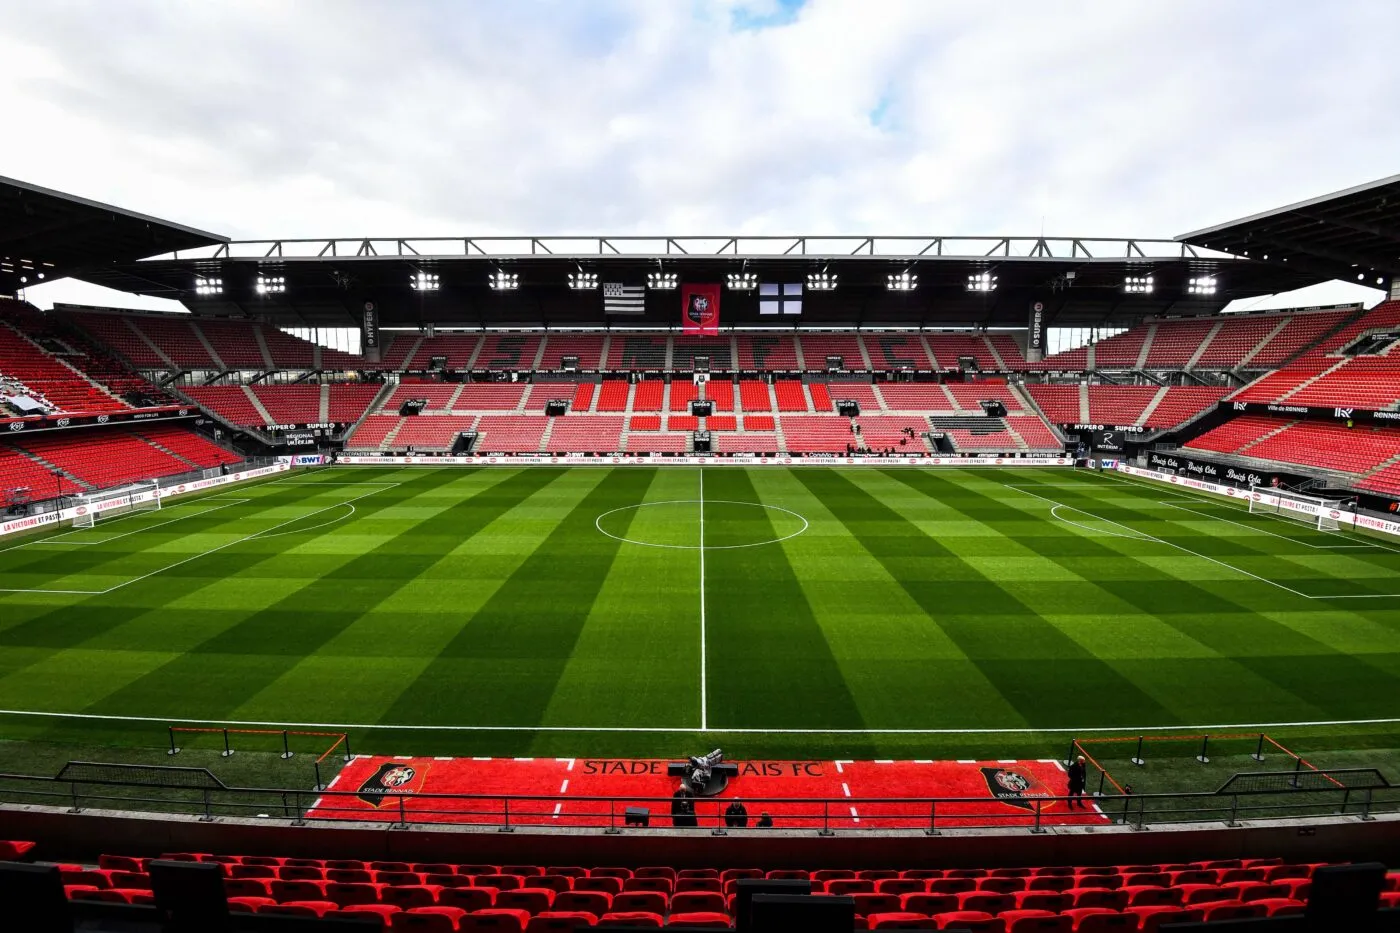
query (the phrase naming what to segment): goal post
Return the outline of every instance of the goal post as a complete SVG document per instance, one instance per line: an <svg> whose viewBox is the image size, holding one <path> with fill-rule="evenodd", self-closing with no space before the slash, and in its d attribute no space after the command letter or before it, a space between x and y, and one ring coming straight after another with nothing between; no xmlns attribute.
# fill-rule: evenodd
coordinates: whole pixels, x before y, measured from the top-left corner
<svg viewBox="0 0 1400 933"><path fill-rule="evenodd" d="M91 528L99 521L134 512L160 510L161 504L158 482L149 481L107 491L78 495L75 499L75 509L72 520L73 528Z"/></svg>
<svg viewBox="0 0 1400 933"><path fill-rule="evenodd" d="M1250 512L1271 514L1307 523L1323 531L1334 531L1339 529L1339 518L1345 513L1343 500L1311 496L1276 488L1251 486L1248 498Z"/></svg>

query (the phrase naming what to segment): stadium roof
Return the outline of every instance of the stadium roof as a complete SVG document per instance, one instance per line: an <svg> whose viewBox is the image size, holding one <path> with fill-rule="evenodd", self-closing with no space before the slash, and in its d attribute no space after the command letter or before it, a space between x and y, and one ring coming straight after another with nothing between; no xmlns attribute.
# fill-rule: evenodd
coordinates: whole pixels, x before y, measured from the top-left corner
<svg viewBox="0 0 1400 933"><path fill-rule="evenodd" d="M1400 276L1400 175L1396 175L1182 235L1176 238L1180 242L1309 271L1323 276L1383 288L1390 277Z"/></svg>
<svg viewBox="0 0 1400 933"><path fill-rule="evenodd" d="M142 292L154 287L133 274L119 272L109 267L155 254L228 242L225 237L5 177L0 177L0 292L12 294L29 284L69 276L89 278L128 292Z"/></svg>
<svg viewBox="0 0 1400 933"><path fill-rule="evenodd" d="M1031 301L1045 301L1052 322L1094 323L1166 312L1211 313L1230 300L1292 289L1321 281L1317 275L1167 240L1030 237L893 237L776 236L562 237L272 240L231 242L123 264L110 271L149 283L142 291L182 300L196 313L258 317L286 325L345 326L355 323L366 300L375 302L384 325L615 325L676 323L665 295L647 296L648 320L604 319L598 292L574 293L568 287L570 273L596 273L599 282L645 283L649 272L675 272L682 281L726 282L730 274L749 272L760 282L805 282L807 275L825 271L840 278L837 291L809 297L802 324L931 326L961 324L1024 326ZM727 320L737 325L774 323L758 319L756 295L736 294L726 300ZM907 272L919 276L916 293L900 294L887 290L887 276ZM489 288L489 277L498 270L519 276L519 290L502 294ZM409 281L425 270L438 276L441 289L429 295L413 290ZM968 291L968 277L984 273L997 277L997 288L987 295ZM1126 277L1153 277L1153 294L1127 294ZM1196 278L1214 278L1217 290L1211 296L1193 295L1188 286ZM259 275L283 279L285 293L258 292ZM219 279L220 295L195 295L196 279Z"/></svg>

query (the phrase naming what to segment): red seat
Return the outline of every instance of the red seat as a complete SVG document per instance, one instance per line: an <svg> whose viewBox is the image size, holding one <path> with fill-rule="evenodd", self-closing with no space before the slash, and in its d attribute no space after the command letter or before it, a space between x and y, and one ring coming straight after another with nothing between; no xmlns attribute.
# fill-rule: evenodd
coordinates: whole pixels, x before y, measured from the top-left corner
<svg viewBox="0 0 1400 933"><path fill-rule="evenodd" d="M1071 908L1073 901L1072 897L1062 892L1033 890L1020 892L1014 894L1016 909L1026 909L1045 910L1053 912L1058 912Z"/></svg>
<svg viewBox="0 0 1400 933"><path fill-rule="evenodd" d="M959 895L959 911L981 911L991 914L998 914L1003 911L1015 909L1015 900L1012 895L987 892L967 892Z"/></svg>
<svg viewBox="0 0 1400 933"><path fill-rule="evenodd" d="M1025 890L1027 885L1026 879L1022 877L1012 877L990 876L977 880L977 890L998 893L1013 893Z"/></svg>
<svg viewBox="0 0 1400 933"><path fill-rule="evenodd" d="M599 920L600 925L609 925L629 927L635 927L658 928L663 926L662 916L654 913L638 912L616 912L603 915Z"/></svg>
<svg viewBox="0 0 1400 933"><path fill-rule="evenodd" d="M37 846L36 842L16 840L0 840L0 861L21 861Z"/></svg>
<svg viewBox="0 0 1400 933"><path fill-rule="evenodd" d="M247 913L259 913L264 907L274 906L278 903L271 898L246 896L227 897L230 912Z"/></svg>
<svg viewBox="0 0 1400 933"><path fill-rule="evenodd" d="M459 908L469 912L493 907L498 893L495 888L468 887L445 887L437 892L437 901L439 905Z"/></svg>
<svg viewBox="0 0 1400 933"><path fill-rule="evenodd" d="M365 870L365 864L362 860L346 859L330 859L324 861L324 866L328 871L333 870Z"/></svg>
<svg viewBox="0 0 1400 933"><path fill-rule="evenodd" d="M867 929L909 929L930 930L937 929L936 924L929 916L917 913L907 912L889 912L870 915L867 919Z"/></svg>
<svg viewBox="0 0 1400 933"><path fill-rule="evenodd" d="M372 861L367 865L371 871L378 872L409 872L412 870L409 863L400 861Z"/></svg>
<svg viewBox="0 0 1400 933"><path fill-rule="evenodd" d="M400 908L393 905L373 904L371 905L353 905L339 908L326 914L326 918L355 919L360 919L370 916L376 916L380 918L382 926L386 928L391 926L393 916L401 912Z"/></svg>
<svg viewBox="0 0 1400 933"><path fill-rule="evenodd" d="M597 924L598 917L590 913L566 911L546 911L533 916L527 927L527 933L568 933L580 927L590 927Z"/></svg>
<svg viewBox="0 0 1400 933"><path fill-rule="evenodd" d="M710 879L718 881L721 875L717 869L682 869L677 874L677 879Z"/></svg>
<svg viewBox="0 0 1400 933"><path fill-rule="evenodd" d="M914 869L901 872L901 878L920 880L939 879L945 877L945 870L939 869ZM768 877L776 877L772 872Z"/></svg>
<svg viewBox="0 0 1400 933"><path fill-rule="evenodd" d="M717 876L713 878L695 877L683 877L678 879L675 890L677 894L688 892L705 892L722 893L722 883Z"/></svg>
<svg viewBox="0 0 1400 933"><path fill-rule="evenodd" d="M1074 933L1136 933L1139 928L1138 918L1133 914L1103 911L1088 915L1076 920L1073 926Z"/></svg>
<svg viewBox="0 0 1400 933"><path fill-rule="evenodd" d="M1224 888L1216 885L1196 884L1177 886L1182 895L1182 904L1186 906L1218 902L1232 902L1238 900L1238 889Z"/></svg>
<svg viewBox="0 0 1400 933"><path fill-rule="evenodd" d="M979 933L1004 933L1005 927L1004 922L988 913L980 911L957 911L938 914L931 918L940 930L951 928Z"/></svg>
<svg viewBox="0 0 1400 933"><path fill-rule="evenodd" d="M1127 906L1177 905L1181 903L1182 894L1179 889L1167 887L1145 886L1131 886L1121 889L1121 893L1127 896Z"/></svg>
<svg viewBox="0 0 1400 933"><path fill-rule="evenodd" d="M1168 873L1172 886L1192 885L1214 885L1216 881L1216 872L1199 869L1190 869Z"/></svg>
<svg viewBox="0 0 1400 933"><path fill-rule="evenodd" d="M410 870L421 875L436 874L441 874L450 875L457 874L457 869L455 865L447 863L414 863L410 865Z"/></svg>
<svg viewBox="0 0 1400 933"><path fill-rule="evenodd" d="M1221 872L1217 883L1223 884L1244 881L1264 881L1268 870L1262 867L1258 868L1247 868L1241 867L1228 869Z"/></svg>
<svg viewBox="0 0 1400 933"><path fill-rule="evenodd" d="M438 896L442 889L434 886L416 885L409 885L389 886L381 888L381 902L395 905L405 910L420 907L436 906L439 902Z"/></svg>
<svg viewBox="0 0 1400 933"><path fill-rule="evenodd" d="M573 887L573 878L568 876L551 874L549 873L530 877L528 887L535 888L546 888L556 892L571 891Z"/></svg>
<svg viewBox="0 0 1400 933"><path fill-rule="evenodd" d="M325 870L319 866L285 865L277 869L277 876L280 880L289 881L305 880L314 881L320 881L325 880Z"/></svg>
<svg viewBox="0 0 1400 933"><path fill-rule="evenodd" d="M664 878L672 882L672 887L677 877L677 870L671 867L651 866L636 868L633 873L633 878Z"/></svg>
<svg viewBox="0 0 1400 933"><path fill-rule="evenodd" d="M900 877L900 872L895 870L883 869L866 869L857 871L857 878L874 881L898 878Z"/></svg>
<svg viewBox="0 0 1400 933"><path fill-rule="evenodd" d="M845 870L824 869L809 873L811 880L826 882L842 879L853 879L857 877L853 871ZM724 874L728 875L728 871Z"/></svg>
<svg viewBox="0 0 1400 933"><path fill-rule="evenodd" d="M876 881L876 893L900 895L925 892L928 882L922 879L904 878L887 878Z"/></svg>
<svg viewBox="0 0 1400 933"><path fill-rule="evenodd" d="M899 896L891 894L865 893L857 893L852 896L855 903L855 912L857 916L868 916L872 914L901 912L901 902Z"/></svg>
<svg viewBox="0 0 1400 933"><path fill-rule="evenodd" d="M1171 878L1167 873L1161 872L1125 873L1123 875L1123 887L1150 886L1165 887L1171 884Z"/></svg>
<svg viewBox="0 0 1400 933"><path fill-rule="evenodd" d="M320 918L330 911L337 910L337 905L329 901L317 900L306 900L281 903L264 909L261 913L268 914L279 914L293 916L308 916Z"/></svg>
<svg viewBox="0 0 1400 933"><path fill-rule="evenodd" d="M389 916L391 929L397 933L455 933L459 930L464 919L469 915L459 909L438 906L432 907L415 908L409 911L400 911Z"/></svg>
<svg viewBox="0 0 1400 933"><path fill-rule="evenodd" d="M271 896L280 903L304 901L323 901L328 899L326 889L329 882L321 881L293 880L273 880L271 884Z"/></svg>
<svg viewBox="0 0 1400 933"><path fill-rule="evenodd" d="M553 906L555 912L581 912L600 916L610 911L613 895L605 892L595 891L583 891L576 890L557 894Z"/></svg>
<svg viewBox="0 0 1400 933"><path fill-rule="evenodd" d="M631 878L633 875L632 869L617 867L600 867L589 870L589 876L594 878L607 877L611 877L623 879Z"/></svg>
<svg viewBox="0 0 1400 933"><path fill-rule="evenodd" d="M958 896L954 894L915 893L902 895L900 899L902 912L911 912L929 915L957 911Z"/></svg>
<svg viewBox="0 0 1400 933"><path fill-rule="evenodd" d="M1076 881L1073 875L1067 874L1058 874L1056 875L1037 875L1028 879L1027 890L1034 891L1046 891L1063 892L1075 887Z"/></svg>
<svg viewBox="0 0 1400 933"><path fill-rule="evenodd" d="M1287 898L1289 893L1289 887L1282 883L1275 884L1261 881L1241 881L1237 882L1226 882L1220 886L1224 888L1238 890L1238 900L1246 903L1259 900L1274 898Z"/></svg>
<svg viewBox="0 0 1400 933"><path fill-rule="evenodd" d="M325 897L342 907L357 904L371 904L381 902L381 894L382 886L373 884L327 882Z"/></svg>
<svg viewBox="0 0 1400 933"><path fill-rule="evenodd" d="M659 891L625 891L612 897L612 913L646 913L665 914L668 908L669 896Z"/></svg>
<svg viewBox="0 0 1400 933"><path fill-rule="evenodd" d="M523 886L523 880L521 876L502 873L482 874L475 876L475 885L481 887L491 887L500 890L513 890Z"/></svg>
<svg viewBox="0 0 1400 933"><path fill-rule="evenodd" d="M99 856L98 864L99 868L119 871L144 872L145 859L103 854Z"/></svg>
<svg viewBox="0 0 1400 933"><path fill-rule="evenodd" d="M417 872L393 870L374 870L372 874L374 883L395 886L415 886L423 883L422 875Z"/></svg>
<svg viewBox="0 0 1400 933"><path fill-rule="evenodd" d="M529 878L541 875L545 873L544 868L540 866L530 865L502 865L500 874L511 874L519 876L523 878Z"/></svg>
<svg viewBox="0 0 1400 933"><path fill-rule="evenodd" d="M370 884L374 881L373 874L366 869L332 868L328 867L325 872L325 878L329 881L339 883Z"/></svg>
<svg viewBox="0 0 1400 933"><path fill-rule="evenodd" d="M224 878L224 888L226 895L236 897L252 897L273 899L271 887L275 882L268 879L248 879Z"/></svg>
<svg viewBox="0 0 1400 933"><path fill-rule="evenodd" d="M1056 914L1044 911L1020 911L1012 910L998 915L1005 924L1007 933L1070 933L1073 928L1071 916L1064 914Z"/></svg>
<svg viewBox="0 0 1400 933"><path fill-rule="evenodd" d="M867 879L833 879L825 882L825 890L828 895L847 895L861 893L875 893L875 882Z"/></svg>
<svg viewBox="0 0 1400 933"><path fill-rule="evenodd" d="M130 904L154 904L154 897L152 892L146 890L128 889L88 889L78 888L72 893L75 900Z"/></svg>
<svg viewBox="0 0 1400 933"><path fill-rule="evenodd" d="M652 892L661 893L668 896L674 891L674 880L668 877L654 876L643 876L635 875L631 878L623 880L623 892Z"/></svg>
<svg viewBox="0 0 1400 933"><path fill-rule="evenodd" d="M979 879L987 875L987 870L979 868L973 868L971 869L948 869L945 873L945 877L952 878Z"/></svg>
<svg viewBox="0 0 1400 933"><path fill-rule="evenodd" d="M699 912L673 913L668 918L666 926L680 928L705 928L728 929L731 925L730 918L726 913L714 912Z"/></svg>
<svg viewBox="0 0 1400 933"><path fill-rule="evenodd" d="M467 933L474 931L484 931L484 933L523 933L529 922L529 914L521 910L494 908L471 913L460 919L458 929Z"/></svg>
<svg viewBox="0 0 1400 933"><path fill-rule="evenodd" d="M1064 892L1073 898L1075 908L1098 907L1120 910L1127 905L1127 897L1123 891L1100 888L1076 887Z"/></svg>
<svg viewBox="0 0 1400 933"><path fill-rule="evenodd" d="M79 866L62 866L60 870L61 881L65 885L76 885L89 886L99 889L105 889L111 887L109 873L99 870L86 869Z"/></svg>
<svg viewBox="0 0 1400 933"><path fill-rule="evenodd" d="M944 878L930 880L928 889L930 893L955 894L974 891L976 886L976 880L963 878Z"/></svg>
<svg viewBox="0 0 1400 933"><path fill-rule="evenodd" d="M474 877L451 873L442 874L438 873L429 873L422 876L424 885L446 888L473 887Z"/></svg>
<svg viewBox="0 0 1400 933"><path fill-rule="evenodd" d="M989 875L993 877L1022 878L1030 877L1034 869L1021 867L999 867L990 869Z"/></svg>
<svg viewBox="0 0 1400 933"><path fill-rule="evenodd" d="M1168 906L1129 907L1123 912L1138 917L1140 933L1155 933L1162 925L1200 921L1203 916L1203 910Z"/></svg>
<svg viewBox="0 0 1400 933"><path fill-rule="evenodd" d="M1254 904L1265 908L1269 917L1294 915L1304 913L1306 906L1304 902L1285 898L1273 898L1251 902ZM1382 908L1387 908L1400 906L1400 892L1388 892L1382 895ZM1385 898L1392 899L1387 902Z"/></svg>
<svg viewBox="0 0 1400 933"><path fill-rule="evenodd" d="M624 879L614 876L601 876L592 875L574 880L574 891L588 891L601 892L613 895L621 893Z"/></svg>
<svg viewBox="0 0 1400 933"><path fill-rule="evenodd" d="M723 914L727 909L725 896L717 892L707 891L685 891L673 895L670 902L670 909L672 913L718 912Z"/></svg>
<svg viewBox="0 0 1400 933"><path fill-rule="evenodd" d="M532 914L551 909L556 895L554 890L547 888L526 887L510 891L503 891L498 894L496 900L496 907L500 908L524 910Z"/></svg>
<svg viewBox="0 0 1400 933"><path fill-rule="evenodd" d="M458 864L456 867L457 874L461 874L474 876L483 875L492 875L500 873L500 866L496 865L476 864Z"/></svg>
<svg viewBox="0 0 1400 933"><path fill-rule="evenodd" d="M1241 903L1228 903L1210 904L1205 909L1205 921L1210 922L1225 920L1243 919L1267 916L1267 908L1256 902L1247 904Z"/></svg>
<svg viewBox="0 0 1400 933"><path fill-rule="evenodd" d="M1305 878L1311 878L1312 866L1304 864L1279 864L1268 868L1266 872L1265 881L1272 882L1290 879Z"/></svg>
<svg viewBox="0 0 1400 933"><path fill-rule="evenodd" d="M545 873L546 875L565 876L573 878L586 877L588 874L588 870L582 867L576 866L547 866Z"/></svg>
<svg viewBox="0 0 1400 933"><path fill-rule="evenodd" d="M1051 877L1055 876L1064 877L1072 877L1076 872L1073 866L1043 866L1032 870L1032 877Z"/></svg>

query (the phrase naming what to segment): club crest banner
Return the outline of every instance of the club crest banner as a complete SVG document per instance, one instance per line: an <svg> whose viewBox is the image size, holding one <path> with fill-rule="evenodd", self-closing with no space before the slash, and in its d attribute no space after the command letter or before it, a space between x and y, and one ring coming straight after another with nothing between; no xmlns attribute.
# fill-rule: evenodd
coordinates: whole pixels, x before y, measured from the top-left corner
<svg viewBox="0 0 1400 933"><path fill-rule="evenodd" d="M719 326L720 286L716 284L685 284L681 288L683 323L683 332L687 334L702 335L717 335Z"/></svg>

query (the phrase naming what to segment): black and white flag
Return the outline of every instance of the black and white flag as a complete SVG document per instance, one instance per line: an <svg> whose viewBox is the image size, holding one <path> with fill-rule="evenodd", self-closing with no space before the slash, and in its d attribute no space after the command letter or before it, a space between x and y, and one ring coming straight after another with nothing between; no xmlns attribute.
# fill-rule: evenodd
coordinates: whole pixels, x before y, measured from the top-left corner
<svg viewBox="0 0 1400 933"><path fill-rule="evenodd" d="M616 315L643 315L645 311L645 290L643 286L634 286L613 282L603 284L604 313Z"/></svg>
<svg viewBox="0 0 1400 933"><path fill-rule="evenodd" d="M759 287L759 312L763 315L800 315L802 311L802 300L803 286L799 283L761 283Z"/></svg>

